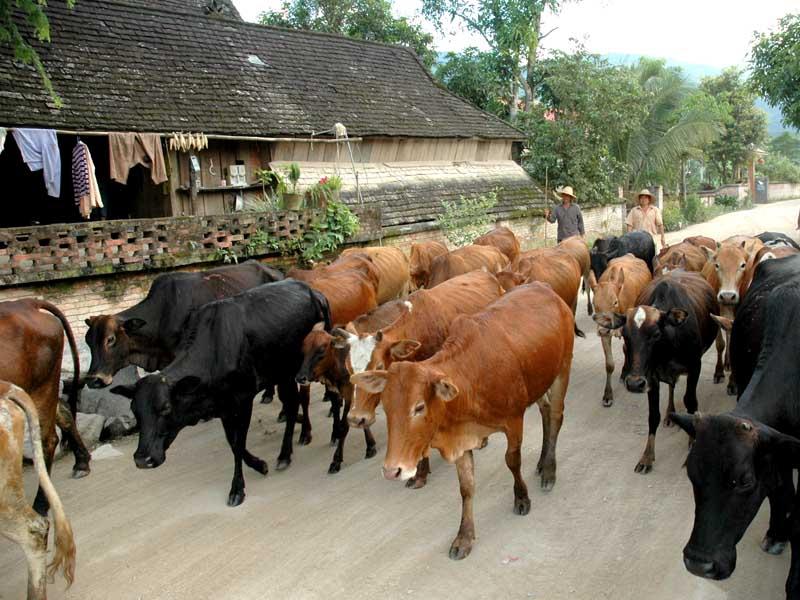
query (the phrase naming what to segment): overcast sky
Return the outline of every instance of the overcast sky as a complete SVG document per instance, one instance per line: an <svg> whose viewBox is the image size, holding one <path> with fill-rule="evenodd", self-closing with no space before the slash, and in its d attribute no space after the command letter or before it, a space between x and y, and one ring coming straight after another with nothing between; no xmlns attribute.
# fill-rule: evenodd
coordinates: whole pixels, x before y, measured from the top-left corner
<svg viewBox="0 0 800 600"><path fill-rule="evenodd" d="M560 14L545 16L543 30L559 28L542 43L545 48L570 49L570 38L578 38L590 51L602 54L610 53L639 54L668 58L677 61L721 67L745 63L753 32L771 29L780 17L791 12L800 12L800 0L584 0L567 4ZM469 46L485 46L480 39L448 23L446 35L436 35L436 47L440 50L460 50ZM279 8L281 0L232 0L245 19L254 21L262 11ZM415 18L420 4L419 0L394 0L395 14ZM433 32L433 27L425 23L426 28Z"/></svg>

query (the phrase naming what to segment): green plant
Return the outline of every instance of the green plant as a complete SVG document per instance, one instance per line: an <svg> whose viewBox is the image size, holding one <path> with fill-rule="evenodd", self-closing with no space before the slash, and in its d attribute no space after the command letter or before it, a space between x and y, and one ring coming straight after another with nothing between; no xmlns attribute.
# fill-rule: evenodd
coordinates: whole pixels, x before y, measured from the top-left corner
<svg viewBox="0 0 800 600"><path fill-rule="evenodd" d="M492 219L488 211L497 205L497 190L470 198L461 196L459 201L442 201L443 213L437 216L437 223L447 239L454 245L458 247L471 243L477 237L483 234L486 227Z"/></svg>
<svg viewBox="0 0 800 600"><path fill-rule="evenodd" d="M345 240L353 235L359 230L360 224L358 217L343 203L335 200L329 200L326 209L325 219L315 223L305 235L303 248L299 253L304 262L318 261L327 253L335 251Z"/></svg>
<svg viewBox="0 0 800 600"><path fill-rule="evenodd" d="M683 228L685 223L685 218L681 210L679 203L675 202L665 203L662 213L662 218L665 230L669 232L679 230Z"/></svg>
<svg viewBox="0 0 800 600"><path fill-rule="evenodd" d="M682 207L682 212L687 224L691 224L699 222L698 218L702 211L702 204L698 195L694 194L691 194L686 197Z"/></svg>
<svg viewBox="0 0 800 600"><path fill-rule="evenodd" d="M218 248L215 253L215 259L221 261L226 264L235 263L233 264L238 264L238 256L235 250L231 247L224 248Z"/></svg>
<svg viewBox="0 0 800 600"><path fill-rule="evenodd" d="M728 210L735 210L738 206L738 197L731 195L716 195L714 201L714 205L724 208Z"/></svg>
<svg viewBox="0 0 800 600"><path fill-rule="evenodd" d="M297 184L300 178L301 174L300 166L296 162L292 162L288 169L288 178L291 184L292 188L292 194L296 193Z"/></svg>
<svg viewBox="0 0 800 600"><path fill-rule="evenodd" d="M280 173L267 169L255 169L255 175L258 181L262 185L262 189L265 199L269 197L266 191L267 186L273 188L275 195L280 198L286 191L286 183L284 178Z"/></svg>

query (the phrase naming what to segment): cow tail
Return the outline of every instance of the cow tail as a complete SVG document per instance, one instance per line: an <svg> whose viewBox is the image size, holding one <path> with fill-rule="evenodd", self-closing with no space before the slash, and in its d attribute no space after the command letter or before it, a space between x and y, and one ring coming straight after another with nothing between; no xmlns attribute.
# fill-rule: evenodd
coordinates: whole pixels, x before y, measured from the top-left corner
<svg viewBox="0 0 800 600"><path fill-rule="evenodd" d="M73 419L76 419L80 390L80 362L76 342L70 325L65 315L54 305L46 301L41 300L37 300L36 303L37 308L49 312L59 319L61 323L68 341L73 361L74 368L72 384L68 396L68 403Z"/></svg>
<svg viewBox="0 0 800 600"><path fill-rule="evenodd" d="M53 511L55 527L55 551L53 559L48 568L48 574L51 579L60 568L69 587L73 583L76 558L76 550L71 525L65 513L63 505L52 483L47 470L42 447L41 430L37 410L29 396L22 389L12 385L6 397L22 409L28 421L34 456L34 464L41 488L44 492Z"/></svg>

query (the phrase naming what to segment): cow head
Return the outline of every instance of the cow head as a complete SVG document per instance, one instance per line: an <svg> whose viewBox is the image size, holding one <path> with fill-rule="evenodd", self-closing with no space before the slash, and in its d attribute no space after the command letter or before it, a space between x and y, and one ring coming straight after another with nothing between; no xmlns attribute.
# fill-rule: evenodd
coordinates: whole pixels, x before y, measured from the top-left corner
<svg viewBox="0 0 800 600"><path fill-rule="evenodd" d="M351 378L357 385L372 394L380 394L387 420L388 436L387 449L382 472L386 478L406 480L416 475L416 466L430 445L446 411L446 403L456 398L460 392L455 384L442 373L419 363L399 362L394 364L387 370L366 371Z"/></svg>
<svg viewBox="0 0 800 600"><path fill-rule="evenodd" d="M602 327L609 330L620 329L623 335L626 358L626 363L629 367L625 380L626 389L634 393L644 393L647 388L649 366L659 354L670 351L677 329L683 325L689 313L685 310L676 307L666 312L651 306L641 305L627 310L626 314L610 313L594 314L593 319Z"/></svg>
<svg viewBox="0 0 800 600"><path fill-rule="evenodd" d="M498 282L503 289L503 290L507 292L524 283L526 279L523 275L509 270L504 270L497 273L496 275Z"/></svg>
<svg viewBox="0 0 800 600"><path fill-rule="evenodd" d="M154 468L159 466L166 460L166 451L184 426L196 424L200 419L211 417L210 401L203 402L198 393L201 387L200 379L193 376L187 376L174 383L161 374L152 374L137 381L135 385L121 385L113 387L110 392L122 395L131 399L131 407L139 427L139 443L133 457L137 468Z"/></svg>
<svg viewBox="0 0 800 600"><path fill-rule="evenodd" d="M693 488L695 503L695 520L690 538L683 551L686 569L697 576L714 579L727 579L736 567L736 546L758 511L765 497L779 485L781 474L790 465L796 467L800 451L800 441L754 421L729 414L710 416L671 414L670 419L695 439L686 463L687 473Z"/></svg>
<svg viewBox="0 0 800 600"><path fill-rule="evenodd" d="M719 282L719 290L717 294L717 299L720 304L731 305L737 305L740 299L739 286L746 269L748 256L745 248L746 242L744 241L739 244L718 244L715 252L703 246L709 261L713 265L714 271Z"/></svg>
<svg viewBox="0 0 800 600"><path fill-rule="evenodd" d="M618 312L619 306L619 295L623 287L625 279L623 269L616 269L606 278L597 283L596 279L590 278L590 285L594 295L593 300L595 311L599 313L609 313Z"/></svg>
<svg viewBox="0 0 800 600"><path fill-rule="evenodd" d="M335 366L336 357L333 346L333 336L325 330L325 324L321 322L316 324L305 338L302 345L303 359L301 367L296 376L296 382L302 385L307 384L313 381L318 381Z"/></svg>
<svg viewBox="0 0 800 600"><path fill-rule="evenodd" d="M123 319L113 315L101 315L91 317L85 320L88 330L85 336L85 340L91 352L91 362L89 370L85 378L87 385L92 388L101 388L110 385L115 373L130 364L131 344L130 335L138 331L146 324L144 320L137 318Z"/></svg>
<svg viewBox="0 0 800 600"><path fill-rule="evenodd" d="M597 240L590 253L590 262L591 270L598 280L608 267L610 256L608 249L610 244L608 240ZM604 244L597 244L602 241Z"/></svg>

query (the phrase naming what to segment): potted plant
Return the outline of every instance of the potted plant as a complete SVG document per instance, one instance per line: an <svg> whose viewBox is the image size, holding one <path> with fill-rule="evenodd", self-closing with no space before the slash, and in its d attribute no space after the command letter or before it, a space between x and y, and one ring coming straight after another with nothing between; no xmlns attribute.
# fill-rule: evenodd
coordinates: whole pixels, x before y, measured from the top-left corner
<svg viewBox="0 0 800 600"><path fill-rule="evenodd" d="M291 185L291 192L285 193L283 196L286 209L291 210L299 210L302 206L303 196L297 192L297 184L301 175L299 166L295 161L289 165L287 176Z"/></svg>
<svg viewBox="0 0 800 600"><path fill-rule="evenodd" d="M318 183L310 187L307 193L310 205L323 209L327 207L329 201L338 201L340 196L340 192L342 185L341 177L336 176L321 178Z"/></svg>
<svg viewBox="0 0 800 600"><path fill-rule="evenodd" d="M255 174L262 187L263 200L268 201L272 201L276 202L284 198L286 194L286 184L285 180L281 174L268 169L256 169ZM267 185L271 188L271 193L267 193Z"/></svg>

